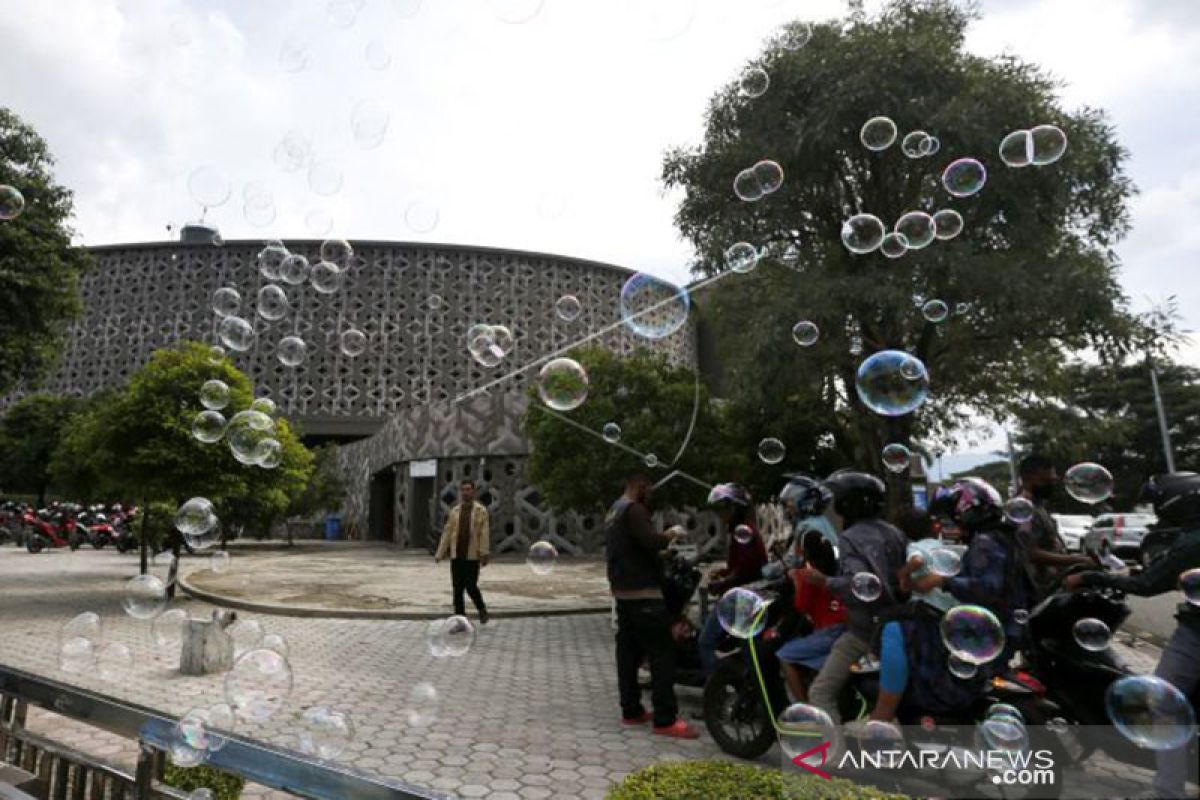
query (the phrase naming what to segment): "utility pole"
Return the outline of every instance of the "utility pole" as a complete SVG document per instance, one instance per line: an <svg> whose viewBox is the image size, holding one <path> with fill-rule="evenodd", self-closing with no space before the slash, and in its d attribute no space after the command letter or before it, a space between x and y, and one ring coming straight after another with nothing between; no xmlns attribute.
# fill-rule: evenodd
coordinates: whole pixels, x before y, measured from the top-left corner
<svg viewBox="0 0 1200 800"><path fill-rule="evenodd" d="M1161 437L1167 471L1173 473L1175 469L1170 433L1165 410L1159 386L1157 373L1150 351L1146 352L1146 360L1151 379L1157 416Z"/></svg>
<svg viewBox="0 0 1200 800"><path fill-rule="evenodd" d="M1010 432L1006 427L1005 431L1010 472L1010 485L1009 496L1016 497L1020 490L1017 461Z"/></svg>

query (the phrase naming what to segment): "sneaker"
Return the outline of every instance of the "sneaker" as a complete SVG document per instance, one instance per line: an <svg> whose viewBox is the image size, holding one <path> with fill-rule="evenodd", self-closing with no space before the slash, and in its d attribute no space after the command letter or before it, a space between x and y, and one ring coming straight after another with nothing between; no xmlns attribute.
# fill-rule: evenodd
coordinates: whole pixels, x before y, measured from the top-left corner
<svg viewBox="0 0 1200 800"><path fill-rule="evenodd" d="M480 624L485 625L489 622L489 614L486 609L479 613L479 620Z"/></svg>
<svg viewBox="0 0 1200 800"><path fill-rule="evenodd" d="M656 726L651 729L653 733L659 735L682 739L695 739L699 738L699 733L685 721L681 719L678 719L670 725L661 727Z"/></svg>
<svg viewBox="0 0 1200 800"><path fill-rule="evenodd" d="M621 721L623 725L631 726L644 724L652 720L652 713L643 710L642 714L636 717L623 717Z"/></svg>

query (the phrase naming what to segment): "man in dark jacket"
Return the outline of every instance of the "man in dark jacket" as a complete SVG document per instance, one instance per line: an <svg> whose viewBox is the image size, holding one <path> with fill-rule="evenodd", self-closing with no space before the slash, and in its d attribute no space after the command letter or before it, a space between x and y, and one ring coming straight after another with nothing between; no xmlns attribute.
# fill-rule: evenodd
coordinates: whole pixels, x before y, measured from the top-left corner
<svg viewBox="0 0 1200 800"><path fill-rule="evenodd" d="M616 653L622 722L627 725L643 724L653 719L653 733L679 738L696 739L699 734L678 716L678 707L673 687L675 652L670 630L670 619L662 596L663 562L660 554L675 537L655 531L647 504L651 483L645 474L635 474L627 480L624 493L611 507L605 519L607 574L617 611ZM651 672L653 715L647 713L642 704L638 678L638 669L644 657L649 659Z"/></svg>

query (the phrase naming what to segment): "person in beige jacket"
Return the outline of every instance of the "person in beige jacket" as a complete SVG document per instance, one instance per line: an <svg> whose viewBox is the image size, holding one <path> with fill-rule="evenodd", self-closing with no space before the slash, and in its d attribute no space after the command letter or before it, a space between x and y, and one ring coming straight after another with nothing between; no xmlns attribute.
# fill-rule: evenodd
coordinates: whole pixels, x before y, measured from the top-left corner
<svg viewBox="0 0 1200 800"><path fill-rule="evenodd" d="M466 479L460 483L460 502L454 506L447 517L435 555L436 563L446 557L450 557L454 608L456 615L465 616L464 592L470 596L478 612L480 623L486 624L489 617L478 583L480 568L488 565L490 550L489 516L485 507L475 501L476 486L472 480Z"/></svg>

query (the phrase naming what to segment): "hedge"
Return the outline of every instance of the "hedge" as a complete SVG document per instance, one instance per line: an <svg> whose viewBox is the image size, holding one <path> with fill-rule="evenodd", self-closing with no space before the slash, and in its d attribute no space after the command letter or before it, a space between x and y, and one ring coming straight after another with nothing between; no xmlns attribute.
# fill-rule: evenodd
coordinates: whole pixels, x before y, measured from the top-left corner
<svg viewBox="0 0 1200 800"><path fill-rule="evenodd" d="M829 780L810 775L786 775L780 770L720 761L686 761L653 765L630 774L607 794L607 800L721 800L728 798L740 800L865 800L906 800L904 796L884 793L872 787L837 778Z"/></svg>
<svg viewBox="0 0 1200 800"><path fill-rule="evenodd" d="M191 792L204 787L212 791L214 800L238 800L246 781L239 776L222 771L206 765L201 765L188 768L180 768L168 762L164 768L163 783L180 790Z"/></svg>

